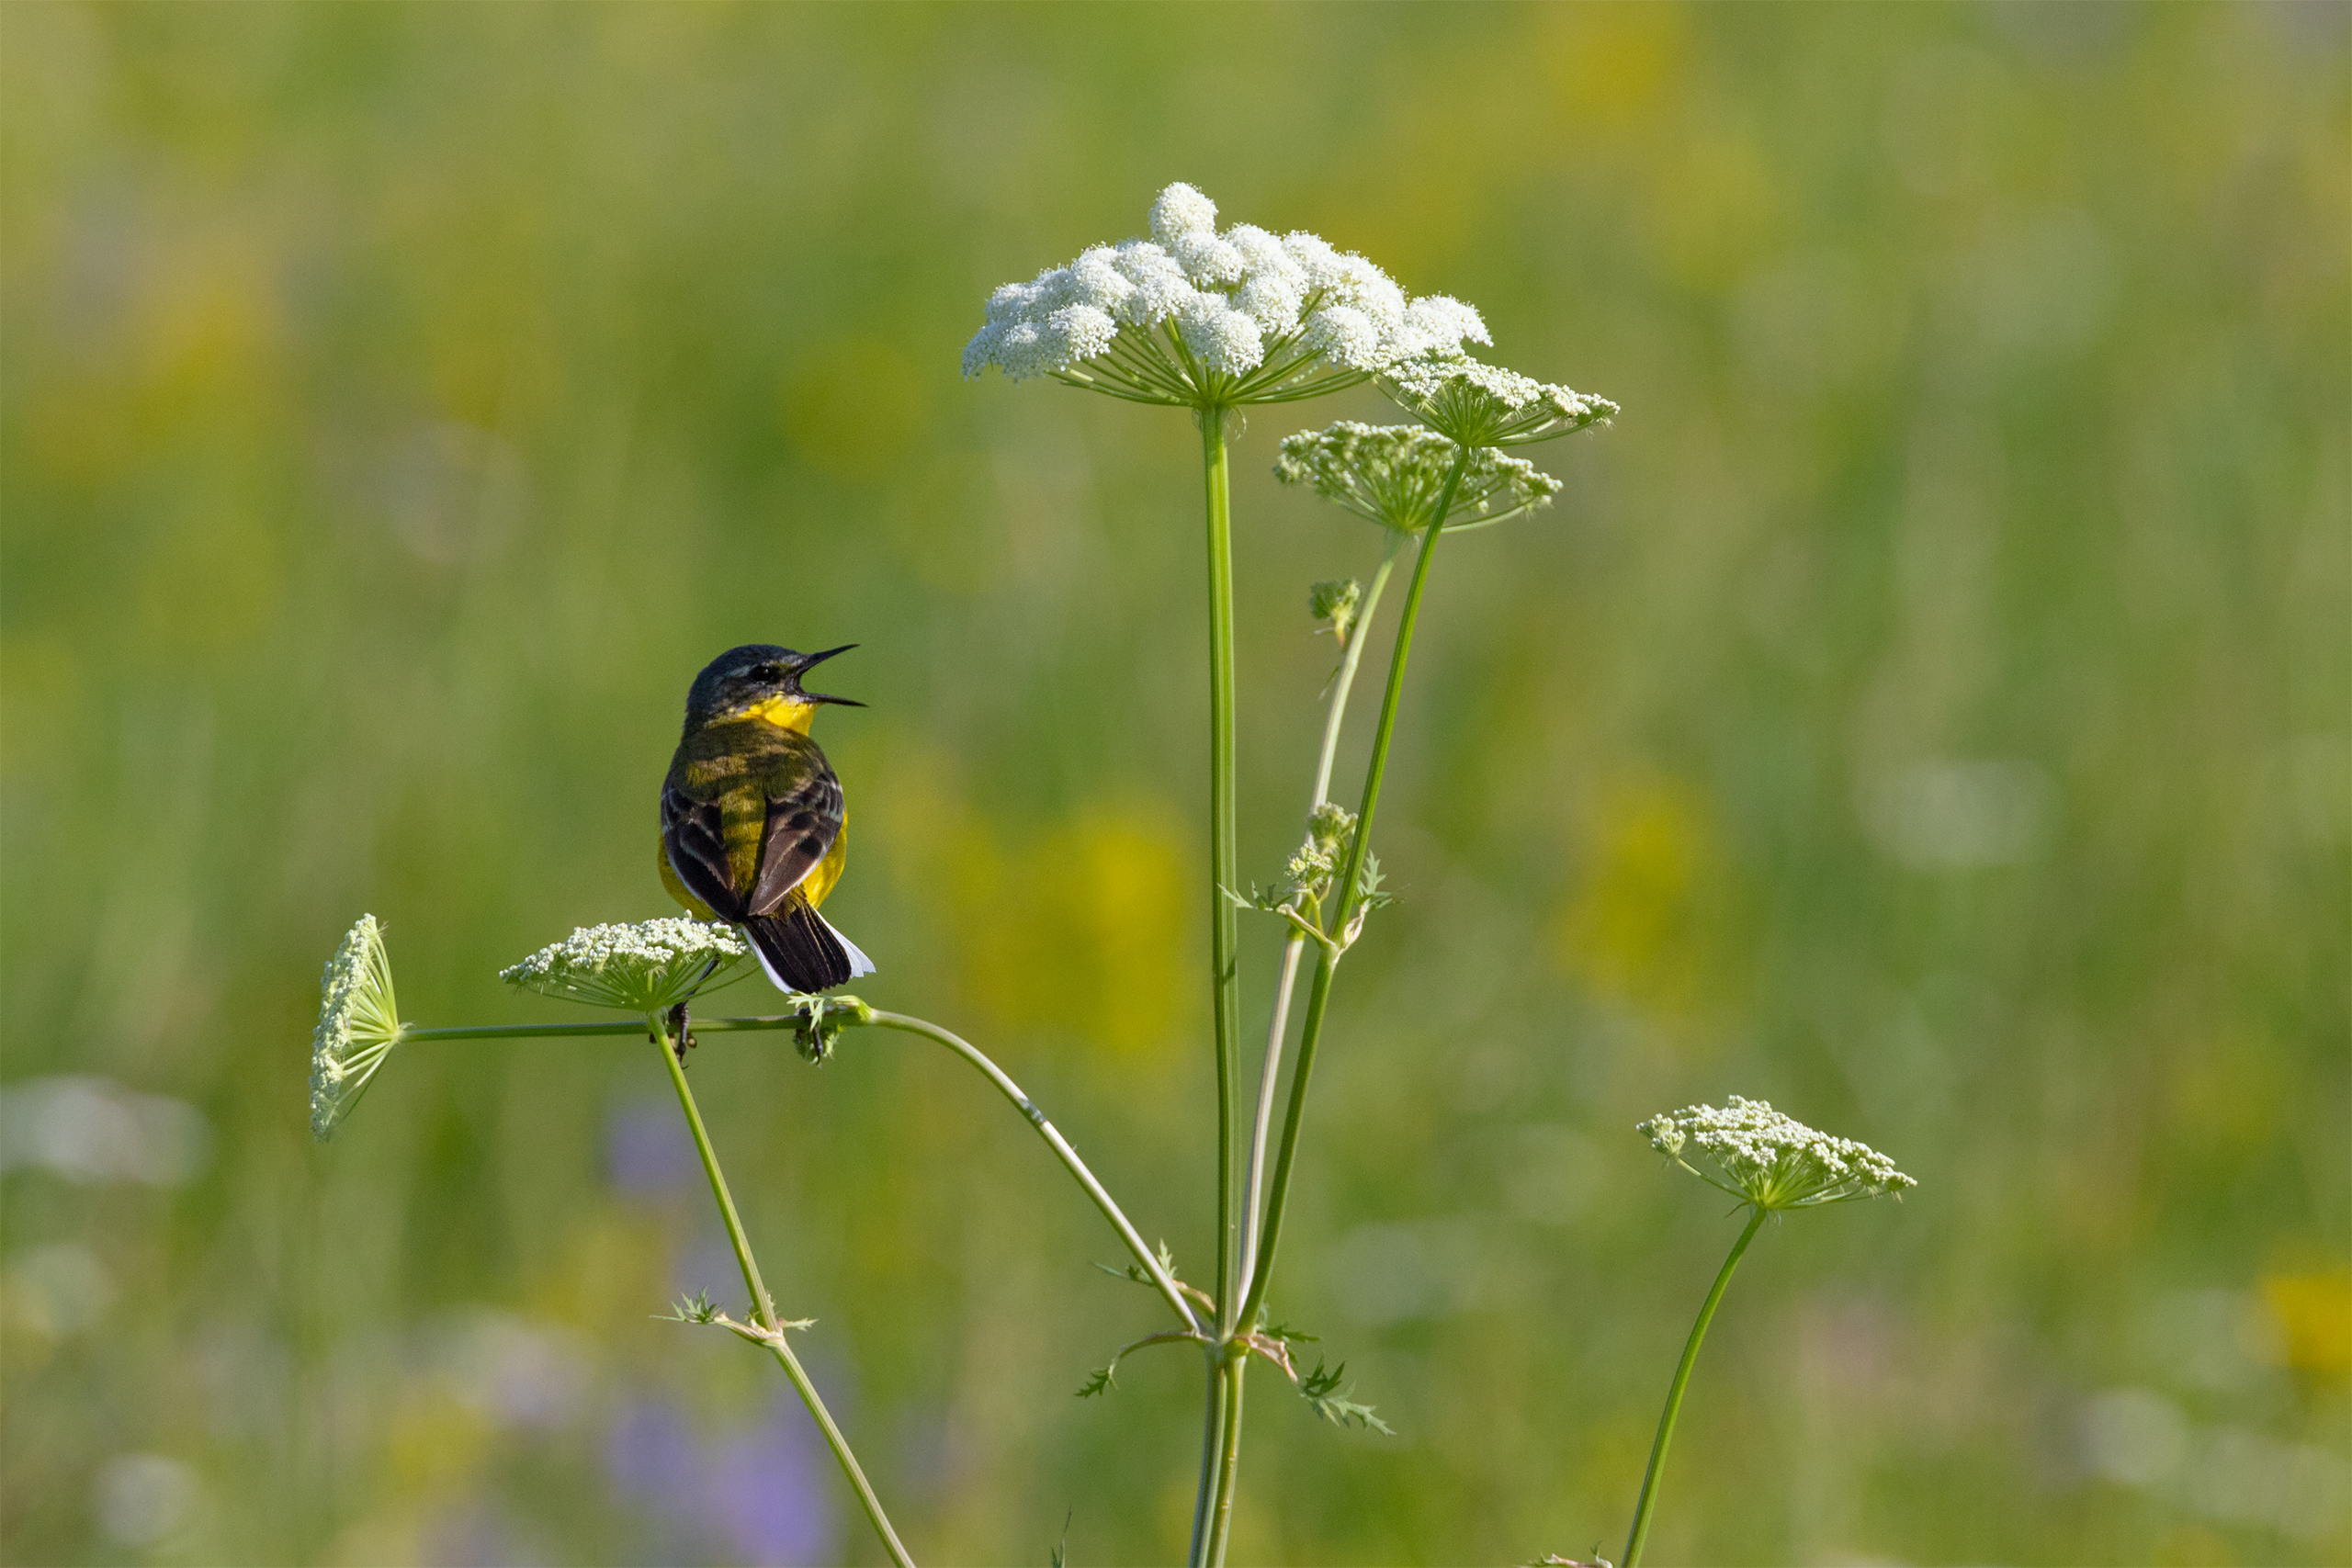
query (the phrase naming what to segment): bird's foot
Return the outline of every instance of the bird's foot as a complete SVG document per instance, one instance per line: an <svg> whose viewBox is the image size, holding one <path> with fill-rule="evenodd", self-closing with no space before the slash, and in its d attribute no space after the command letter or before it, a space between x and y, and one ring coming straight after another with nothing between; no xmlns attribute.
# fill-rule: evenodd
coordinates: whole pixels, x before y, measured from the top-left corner
<svg viewBox="0 0 2352 1568"><path fill-rule="evenodd" d="M695 1046L697 1043L691 1032L689 1003L682 1000L670 1010L669 1022L673 1052L683 1066L686 1051Z"/></svg>

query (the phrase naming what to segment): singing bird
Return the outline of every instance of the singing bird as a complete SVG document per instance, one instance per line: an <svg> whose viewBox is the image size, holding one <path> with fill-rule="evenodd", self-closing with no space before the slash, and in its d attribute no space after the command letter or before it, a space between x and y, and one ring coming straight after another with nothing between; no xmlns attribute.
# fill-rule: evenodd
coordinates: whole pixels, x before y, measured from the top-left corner
<svg viewBox="0 0 2352 1568"><path fill-rule="evenodd" d="M864 706L851 699L805 692L799 682L808 670L855 644L806 655L775 645L748 645L729 649L699 672L688 694L684 732L662 793L661 874L671 895L694 913L741 928L770 979L786 992L819 992L875 970L870 959L818 912L846 863L845 807L839 779L808 730L821 705Z"/></svg>

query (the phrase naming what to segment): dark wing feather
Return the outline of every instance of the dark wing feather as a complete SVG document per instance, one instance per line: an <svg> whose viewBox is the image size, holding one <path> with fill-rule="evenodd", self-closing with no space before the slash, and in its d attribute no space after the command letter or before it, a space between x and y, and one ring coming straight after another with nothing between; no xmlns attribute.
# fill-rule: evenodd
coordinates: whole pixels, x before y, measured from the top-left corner
<svg viewBox="0 0 2352 1568"><path fill-rule="evenodd" d="M682 884L722 919L739 923L747 914L743 901L731 887L726 850L722 840L720 807L716 800L696 802L672 784L665 784L661 800L663 840L673 870Z"/></svg>
<svg viewBox="0 0 2352 1568"><path fill-rule="evenodd" d="M752 916L775 914L789 894L824 858L841 829L844 810L842 794L836 775L812 743L808 749L814 769L782 785L781 792L769 795L758 874L743 908Z"/></svg>

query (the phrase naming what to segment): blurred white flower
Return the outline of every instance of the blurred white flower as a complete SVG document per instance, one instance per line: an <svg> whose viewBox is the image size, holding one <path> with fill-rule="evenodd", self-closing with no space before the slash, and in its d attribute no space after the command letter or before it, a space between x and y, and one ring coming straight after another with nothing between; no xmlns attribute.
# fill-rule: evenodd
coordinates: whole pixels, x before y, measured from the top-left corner
<svg viewBox="0 0 2352 1568"><path fill-rule="evenodd" d="M1427 523L1461 448L1442 435L1418 425L1378 426L1341 420L1321 431L1299 433L1283 439L1273 472L1285 484L1304 484L1359 515L1394 529L1413 533ZM1493 447L1474 450L1449 505L1446 525L1449 531L1486 525L1548 504L1562 482Z"/></svg>
<svg viewBox="0 0 2352 1568"><path fill-rule="evenodd" d="M1823 1134L1774 1111L1767 1102L1732 1096L1726 1107L1693 1106L1651 1118L1637 1126L1658 1151L1718 1189L1768 1212L1895 1194L1917 1185L1886 1156L1860 1143ZM1703 1156L1721 1174L1721 1180L1683 1158L1686 1150Z"/></svg>
<svg viewBox="0 0 2352 1568"><path fill-rule="evenodd" d="M10 1323L52 1338L61 1338L95 1326L118 1294L110 1276L87 1247L73 1243L51 1243L12 1254L1 1283Z"/></svg>
<svg viewBox="0 0 2352 1568"><path fill-rule="evenodd" d="M1290 400L1348 385L1403 356L1459 354L1464 342L1490 342L1476 310L1443 296L1413 301L1373 263L1304 232L1282 237L1248 223L1217 231L1216 205L1196 188L1180 182L1163 190L1149 212L1150 237L1091 247L1067 265L1048 269L1028 283L1005 285L989 295L983 324L963 351L963 373L974 378L991 364L1014 381L1046 375L1134 400L1195 406Z"/></svg>
<svg viewBox="0 0 2352 1568"><path fill-rule="evenodd" d="M629 924L608 924L575 930L569 937L500 972L500 977L513 985L560 998L644 1014L663 1013L741 961L750 950L729 927L682 918L667 918Z"/></svg>
<svg viewBox="0 0 2352 1568"><path fill-rule="evenodd" d="M0 1171L38 1168L81 1185L129 1180L164 1187L182 1186L202 1172L210 1153L210 1128L203 1113L194 1106L172 1098L138 1093L108 1078L85 1075L65 1075L18 1080L0 1089Z"/></svg>
<svg viewBox="0 0 2352 1568"><path fill-rule="evenodd" d="M114 1543L133 1547L152 1547L182 1529L189 1523L202 1496L196 1472L181 1461L153 1453L127 1453L109 1459L98 1471L93 1482L92 1501L100 1532Z"/></svg>

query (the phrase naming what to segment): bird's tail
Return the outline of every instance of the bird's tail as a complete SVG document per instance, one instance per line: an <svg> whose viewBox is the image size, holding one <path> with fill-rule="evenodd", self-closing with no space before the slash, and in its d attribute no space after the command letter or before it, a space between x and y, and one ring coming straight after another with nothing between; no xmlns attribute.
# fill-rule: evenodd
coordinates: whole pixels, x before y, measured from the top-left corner
<svg viewBox="0 0 2352 1568"><path fill-rule="evenodd" d="M768 977L780 989L789 993L818 992L841 985L854 977L875 972L875 965L863 953L808 904L794 899L776 914L750 919L741 926Z"/></svg>

